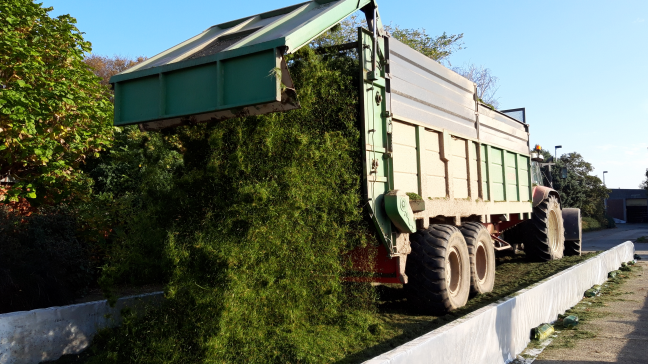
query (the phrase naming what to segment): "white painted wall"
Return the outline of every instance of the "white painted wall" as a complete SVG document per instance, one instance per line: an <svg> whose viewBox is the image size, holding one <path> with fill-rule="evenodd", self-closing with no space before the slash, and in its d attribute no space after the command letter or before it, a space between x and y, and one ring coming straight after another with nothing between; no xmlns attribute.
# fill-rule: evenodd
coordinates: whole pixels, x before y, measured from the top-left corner
<svg viewBox="0 0 648 364"><path fill-rule="evenodd" d="M110 307L105 300L65 306L0 314L0 364L37 364L43 361L55 360L65 354L77 354L87 347L98 330L107 327L113 327L121 322L120 312L125 306L137 311L145 309L147 305L159 303L163 297L162 291L135 296L125 297L118 300L114 308Z"/></svg>

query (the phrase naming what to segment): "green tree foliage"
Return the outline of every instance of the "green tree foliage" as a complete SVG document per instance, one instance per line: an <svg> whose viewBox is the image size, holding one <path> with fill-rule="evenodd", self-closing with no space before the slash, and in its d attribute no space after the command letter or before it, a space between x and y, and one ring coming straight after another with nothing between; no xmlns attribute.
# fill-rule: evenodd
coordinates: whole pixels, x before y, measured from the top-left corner
<svg viewBox="0 0 648 364"><path fill-rule="evenodd" d="M646 179L641 183L639 187L644 189L648 190L648 169L646 169L646 174L645 172Z"/></svg>
<svg viewBox="0 0 648 364"><path fill-rule="evenodd" d="M603 200L609 196L610 190L605 187L599 177L590 174L595 170L591 163L585 161L579 153L573 152L559 156L553 169L553 177L554 189L558 190L564 207L580 208L583 216L591 217L599 219L603 221L605 217L604 204ZM561 179L561 170L564 166L568 169L568 174L566 179Z"/></svg>
<svg viewBox="0 0 648 364"><path fill-rule="evenodd" d="M44 8L30 0L5 0L0 3L0 176L11 176L16 179L16 184L8 192L5 198L12 201L24 196L42 203L47 195L56 201L76 193L87 194L90 180L77 168L83 161L108 147L112 136L112 107L99 80L83 61L84 55L92 49L90 43L83 40L82 34L75 26L76 20L67 14L52 19L47 13L53 8Z"/></svg>
<svg viewBox="0 0 648 364"><path fill-rule="evenodd" d="M447 58L454 52L463 48L463 44L461 41L464 34L448 35L444 32L442 35L435 37L429 35L424 28L416 29L412 29L402 28L397 25L393 26L386 26L386 30L395 38L428 57L439 62L447 61Z"/></svg>
<svg viewBox="0 0 648 364"><path fill-rule="evenodd" d="M402 28L397 25L386 25L385 30L395 38L434 60L441 62L447 61L448 57L455 52L463 48L463 34L447 35L445 32L440 36L435 37L428 34L424 28L416 29ZM362 27L367 28L366 21L362 18L354 14L341 22L329 30L313 41L311 45L317 48L343 44L357 40L357 28Z"/></svg>

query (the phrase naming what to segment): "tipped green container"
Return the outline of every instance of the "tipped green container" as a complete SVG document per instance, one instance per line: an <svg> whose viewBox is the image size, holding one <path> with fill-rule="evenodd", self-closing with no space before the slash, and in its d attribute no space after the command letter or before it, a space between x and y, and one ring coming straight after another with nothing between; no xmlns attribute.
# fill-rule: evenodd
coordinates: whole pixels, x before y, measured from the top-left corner
<svg viewBox="0 0 648 364"><path fill-rule="evenodd" d="M586 291L584 295L589 298L598 295L601 289L601 286L599 285L594 285L594 286Z"/></svg>
<svg viewBox="0 0 648 364"><path fill-rule="evenodd" d="M532 332L533 339L539 341L543 341L549 337L554 333L554 328L551 324L545 323L544 323L539 326L533 329Z"/></svg>
<svg viewBox="0 0 648 364"><path fill-rule="evenodd" d="M573 315L569 315L563 319L563 327L568 328L573 328L578 325L579 321L578 316Z"/></svg>

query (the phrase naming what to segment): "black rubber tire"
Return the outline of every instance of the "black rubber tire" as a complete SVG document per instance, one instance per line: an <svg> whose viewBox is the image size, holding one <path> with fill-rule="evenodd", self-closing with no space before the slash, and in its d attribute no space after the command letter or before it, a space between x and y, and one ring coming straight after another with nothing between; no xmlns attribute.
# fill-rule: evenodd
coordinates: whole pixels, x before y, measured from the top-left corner
<svg viewBox="0 0 648 364"><path fill-rule="evenodd" d="M580 256L581 254L581 241L577 240L572 240L568 241L565 241L564 250L564 256Z"/></svg>
<svg viewBox="0 0 648 364"><path fill-rule="evenodd" d="M464 237L456 226L438 224L432 225L426 230L420 230L410 236L411 252L408 256L406 270L409 281L405 286L408 299L415 309L427 313L440 314L457 309L465 305L469 297L470 291L470 262L468 249Z"/></svg>
<svg viewBox="0 0 648 364"><path fill-rule="evenodd" d="M559 259L563 257L564 246L565 242L563 220L558 200L555 195L550 195L533 209L532 216L527 226L527 238L524 243L524 249L527 256L531 259L537 261L547 261Z"/></svg>
<svg viewBox="0 0 648 364"><path fill-rule="evenodd" d="M576 208L565 208L562 210L563 224L565 228L565 233L564 256L580 256L582 247L582 224L580 210Z"/></svg>
<svg viewBox="0 0 648 364"><path fill-rule="evenodd" d="M460 228L461 233L462 233L467 244L470 260L471 282L471 292L474 294L481 294L490 292L493 290L495 278L495 251L492 239L487 229L480 222L464 222Z"/></svg>

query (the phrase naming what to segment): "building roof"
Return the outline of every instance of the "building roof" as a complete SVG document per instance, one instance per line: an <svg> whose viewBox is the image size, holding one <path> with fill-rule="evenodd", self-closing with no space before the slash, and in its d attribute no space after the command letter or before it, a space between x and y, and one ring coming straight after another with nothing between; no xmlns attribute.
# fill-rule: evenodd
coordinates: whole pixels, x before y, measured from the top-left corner
<svg viewBox="0 0 648 364"><path fill-rule="evenodd" d="M608 199L622 199L643 198L648 198L648 191L644 189L612 189Z"/></svg>

